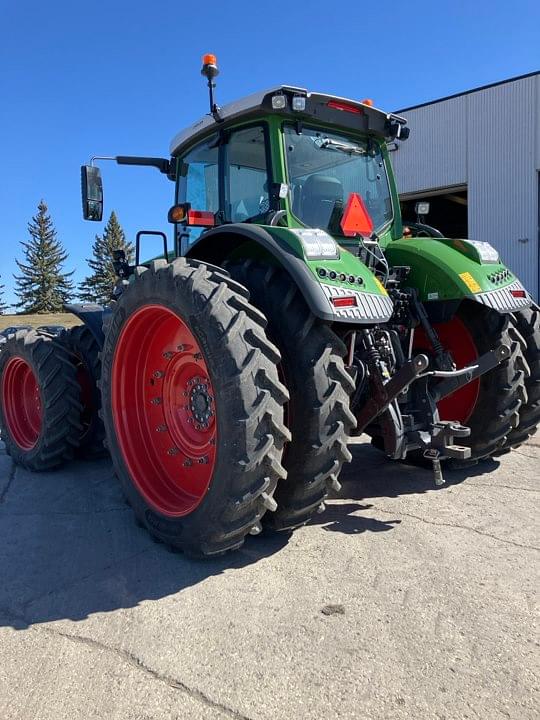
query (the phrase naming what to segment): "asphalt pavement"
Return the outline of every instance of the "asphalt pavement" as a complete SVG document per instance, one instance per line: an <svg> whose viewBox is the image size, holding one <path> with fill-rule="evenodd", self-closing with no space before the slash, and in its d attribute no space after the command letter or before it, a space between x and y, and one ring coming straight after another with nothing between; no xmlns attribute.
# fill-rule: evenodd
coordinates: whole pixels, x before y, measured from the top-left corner
<svg viewBox="0 0 540 720"><path fill-rule="evenodd" d="M268 720L356 718L369 719L538 719L540 715L538 680L540 669L535 603L538 597L540 440L534 440L507 456L466 471L447 472L447 485L436 489L429 471L386 460L362 438L352 448L354 459L342 474L343 491L314 522L290 536L250 537L241 551L211 561L195 562L169 552L134 524L131 510L125 505L109 462L72 463L60 471L36 475L15 467L0 448L0 720L71 720L88 719L178 720L226 718Z"/></svg>

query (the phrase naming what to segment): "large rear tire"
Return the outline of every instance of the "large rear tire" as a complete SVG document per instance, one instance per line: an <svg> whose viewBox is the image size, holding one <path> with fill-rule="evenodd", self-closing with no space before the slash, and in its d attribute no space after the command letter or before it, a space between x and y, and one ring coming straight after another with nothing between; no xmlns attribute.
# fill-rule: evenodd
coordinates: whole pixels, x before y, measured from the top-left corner
<svg viewBox="0 0 540 720"><path fill-rule="evenodd" d="M77 455L85 459L95 459L107 456L107 451L104 446L105 432L103 424L99 414L101 407L101 397L98 385L101 373L100 346L89 328L84 325L79 325L63 331L58 339L69 353L75 369L80 389L80 398L82 406L82 411L80 421L82 428Z"/></svg>
<svg viewBox="0 0 540 720"><path fill-rule="evenodd" d="M19 331L7 340L0 353L0 430L7 452L16 463L34 471L43 471L55 468L72 458L77 445L81 428L79 421L81 409L79 401L79 389L74 368L65 349L53 339L33 332Z"/></svg>
<svg viewBox="0 0 540 720"><path fill-rule="evenodd" d="M283 462L288 478L279 481L275 496L278 505L277 512L265 515L264 524L273 530L289 530L307 523L321 506L330 488L339 489L338 478L344 463L353 459L346 445L351 431L357 425L349 407L350 396L354 389L354 382L344 367L343 357L347 348L328 325L319 320L311 313L297 287L284 270L247 260L227 266L233 277L249 289L251 300L268 318L268 335L279 349L282 357L280 368L281 376L290 393L290 399L286 411L286 422L292 434L292 441L286 445Z"/></svg>
<svg viewBox="0 0 540 720"><path fill-rule="evenodd" d="M279 353L265 335L266 318L247 301L247 292L221 270L179 257L169 265L165 260L153 261L149 268L137 268L135 280L117 302L109 324L102 355L102 412L109 450L125 494L138 520L155 538L196 557L213 556L241 546L247 534L261 531L260 521L266 510L276 510L273 495L278 480L286 475L281 463L284 442L290 437L283 420L283 406L289 396L278 376Z"/></svg>
<svg viewBox="0 0 540 720"><path fill-rule="evenodd" d="M455 316L449 321L434 326L444 347L451 353L458 368L471 364L481 355L503 344L510 347L510 357L493 369L444 399L437 405L442 420L456 420L471 428L471 436L459 440L461 444L471 447L471 462L492 456L500 449L519 422L519 411L527 399L525 384L528 368L522 354L521 338L510 316L492 311L476 303L462 302ZM421 329L415 332L414 350L432 352L430 345Z"/></svg>
<svg viewBox="0 0 540 720"><path fill-rule="evenodd" d="M525 380L525 385L527 393L527 400L519 410L519 424L508 435L501 450L501 454L519 446L525 442L535 433L540 422L540 312L535 306L516 312L513 316L513 323L523 339L522 346L523 355L527 363L529 372Z"/></svg>

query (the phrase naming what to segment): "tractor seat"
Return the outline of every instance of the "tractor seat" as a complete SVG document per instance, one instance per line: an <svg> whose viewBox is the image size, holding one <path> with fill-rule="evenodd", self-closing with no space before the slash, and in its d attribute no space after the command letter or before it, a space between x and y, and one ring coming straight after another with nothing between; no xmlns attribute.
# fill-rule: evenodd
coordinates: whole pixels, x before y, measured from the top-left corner
<svg viewBox="0 0 540 720"><path fill-rule="evenodd" d="M300 217L303 223L311 227L327 228L335 205L336 201L343 201L343 188L342 184L338 179L331 176L326 176L315 174L308 177L303 185L301 193L301 206Z"/></svg>

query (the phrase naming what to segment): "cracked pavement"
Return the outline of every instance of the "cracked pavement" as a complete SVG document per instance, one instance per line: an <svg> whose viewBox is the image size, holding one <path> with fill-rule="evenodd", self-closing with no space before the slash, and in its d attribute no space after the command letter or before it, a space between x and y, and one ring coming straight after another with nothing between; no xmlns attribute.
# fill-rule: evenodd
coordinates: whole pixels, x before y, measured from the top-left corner
<svg viewBox="0 0 540 720"><path fill-rule="evenodd" d="M535 439L515 452L466 471L446 472L447 486L435 488L429 470L388 462L361 437L351 448L355 460L342 473L343 492L329 501L326 512L291 536L249 538L241 552L207 562L192 562L156 543L134 523L108 462L73 463L57 473L33 474L14 466L0 448L0 716L4 720L72 720L94 718L148 720L236 718L254 720L359 718L366 719L539 718L537 613L539 540L538 533L540 441Z"/></svg>

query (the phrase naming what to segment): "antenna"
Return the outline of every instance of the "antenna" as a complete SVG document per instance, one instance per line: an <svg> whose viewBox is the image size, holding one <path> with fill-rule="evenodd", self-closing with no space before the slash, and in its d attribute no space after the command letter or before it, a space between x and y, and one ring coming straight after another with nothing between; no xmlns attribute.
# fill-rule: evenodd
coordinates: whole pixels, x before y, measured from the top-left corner
<svg viewBox="0 0 540 720"><path fill-rule="evenodd" d="M208 82L210 107L210 112L216 121L220 123L223 119L220 114L220 109L214 101L214 90L216 86L214 79L220 73L217 64L217 57L213 54L205 54L202 59L203 65L200 73L207 78Z"/></svg>

